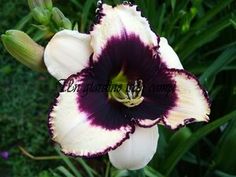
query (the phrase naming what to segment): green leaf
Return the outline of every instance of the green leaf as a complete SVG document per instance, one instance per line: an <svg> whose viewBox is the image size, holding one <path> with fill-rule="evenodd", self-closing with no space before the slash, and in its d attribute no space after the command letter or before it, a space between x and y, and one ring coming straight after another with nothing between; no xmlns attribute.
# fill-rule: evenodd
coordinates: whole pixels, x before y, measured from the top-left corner
<svg viewBox="0 0 236 177"><path fill-rule="evenodd" d="M215 6L210 10L208 11L206 15L194 24L193 29L198 29L202 27L204 25L210 20L217 14L223 10L225 9L225 7L232 3L235 0L221 0L219 1L218 1L216 6Z"/></svg>
<svg viewBox="0 0 236 177"><path fill-rule="evenodd" d="M202 16L200 20L199 20L194 24L192 28L192 32L190 32L186 35L182 37L180 41L178 39L178 42L176 46L176 50L178 50L180 48L184 48L185 44L186 44L187 40L191 40L191 36L196 32L196 30L202 29L203 26L217 14L223 10L224 10L225 7L230 4L233 0L221 0L219 1L218 1L217 5L212 8L212 9L208 11L206 15Z"/></svg>
<svg viewBox="0 0 236 177"><path fill-rule="evenodd" d="M147 177L164 177L162 174L152 168L148 166L147 165L144 169L144 172Z"/></svg>
<svg viewBox="0 0 236 177"><path fill-rule="evenodd" d="M166 5L167 4L163 3L160 10L160 13L158 21L157 25L158 23L157 30L160 35L162 33L162 29L164 22L164 17L166 13Z"/></svg>
<svg viewBox="0 0 236 177"><path fill-rule="evenodd" d="M206 125L195 132L193 133L191 137L181 144L177 146L175 150L171 153L169 155L161 165L159 168L161 172L167 176L169 176L175 166L187 151L202 138L210 133L216 129L230 120L234 118L235 118L236 114L236 110Z"/></svg>
<svg viewBox="0 0 236 177"><path fill-rule="evenodd" d="M179 53L181 59L182 57L183 61L185 59L192 54L195 50L204 45L210 42L216 38L219 34L219 32L220 32L231 25L229 20L229 16L223 18L218 20L217 22L209 26L205 30L200 33L193 36L187 41L185 42L189 45L184 45L181 49Z"/></svg>
<svg viewBox="0 0 236 177"><path fill-rule="evenodd" d="M126 170L115 170L117 171L112 171L112 173L111 177L128 177L129 176L129 172Z"/></svg>
<svg viewBox="0 0 236 177"><path fill-rule="evenodd" d="M183 13L187 6L189 1L187 0L183 0L185 1L178 1L177 5L176 3L175 11L173 13L169 13L168 17L166 18L167 20L165 22L165 27L163 32L166 32L163 34L166 34L168 36L174 35L176 32L176 26L178 25L176 25L181 19L182 21L183 15ZM179 41L178 42L179 44Z"/></svg>
<svg viewBox="0 0 236 177"><path fill-rule="evenodd" d="M29 14L22 18L17 24L14 28L14 29L18 30L22 30L26 25L32 18L32 14L30 12Z"/></svg>
<svg viewBox="0 0 236 177"><path fill-rule="evenodd" d="M176 1L177 0L171 0L171 5L173 11L175 9Z"/></svg>
<svg viewBox="0 0 236 177"><path fill-rule="evenodd" d="M234 42L223 44L219 47L213 49L203 55L204 58L206 58L210 55L215 53L220 52L231 47L236 45L236 44L235 40Z"/></svg>
<svg viewBox="0 0 236 177"><path fill-rule="evenodd" d="M235 139L236 135L236 119L234 120L232 120L227 126L224 132L224 133L218 143L216 152L214 152L213 161L214 167L228 173L235 174L236 174L236 168L235 170L236 163L235 156L231 154L235 154L236 152L236 143Z"/></svg>
<svg viewBox="0 0 236 177"><path fill-rule="evenodd" d="M53 174L53 177L64 177L60 174L59 174L51 169L48 170Z"/></svg>
<svg viewBox="0 0 236 177"><path fill-rule="evenodd" d="M80 173L70 160L70 159L60 152L58 145L56 148L55 146L55 148L57 152L61 157L63 161L64 161L74 174L76 177L82 177L82 175Z"/></svg>
<svg viewBox="0 0 236 177"><path fill-rule="evenodd" d="M168 142L168 145L166 149L165 148L165 153L163 154L168 154L172 152L180 145L190 137L191 137L192 133L190 129L187 127L185 127L180 129L172 135Z"/></svg>
<svg viewBox="0 0 236 177"><path fill-rule="evenodd" d="M95 5L95 0L89 0L85 1L85 3L83 7L82 17L81 22L80 31L83 32L85 31L86 25L88 25L88 16L91 8L94 3Z"/></svg>
<svg viewBox="0 0 236 177"><path fill-rule="evenodd" d="M65 167L62 166L55 168L67 177L76 177L68 171Z"/></svg>
<svg viewBox="0 0 236 177"><path fill-rule="evenodd" d="M88 176L89 177L94 177L94 175L92 174L94 174L98 175L96 171L95 171L89 166L87 164L82 158L76 158L76 159L85 170Z"/></svg>
<svg viewBox="0 0 236 177"><path fill-rule="evenodd" d="M141 170L134 170L130 171L132 170L128 171L130 177L145 177L144 169L139 169Z"/></svg>
<svg viewBox="0 0 236 177"><path fill-rule="evenodd" d="M81 3L79 2L81 1L75 0L70 0L73 4L81 10L83 9L83 7Z"/></svg>
<svg viewBox="0 0 236 177"><path fill-rule="evenodd" d="M236 21L234 19L230 19L230 21L234 28L236 29Z"/></svg>
<svg viewBox="0 0 236 177"><path fill-rule="evenodd" d="M42 171L38 176L39 177L53 177L55 176L50 173L51 172L46 171Z"/></svg>
<svg viewBox="0 0 236 177"><path fill-rule="evenodd" d="M215 173L218 177L236 177L236 175L231 175L218 170L216 170Z"/></svg>
<svg viewBox="0 0 236 177"><path fill-rule="evenodd" d="M233 46L223 52L206 70L201 76L199 79L202 84L206 86L207 86L214 76L218 73L226 66L234 60L236 59L236 45Z"/></svg>

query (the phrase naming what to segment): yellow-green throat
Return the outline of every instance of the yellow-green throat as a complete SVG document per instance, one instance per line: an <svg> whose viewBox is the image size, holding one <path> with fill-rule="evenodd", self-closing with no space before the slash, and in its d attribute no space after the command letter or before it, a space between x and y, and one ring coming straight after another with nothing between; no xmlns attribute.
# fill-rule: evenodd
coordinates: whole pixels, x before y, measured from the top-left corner
<svg viewBox="0 0 236 177"><path fill-rule="evenodd" d="M114 100L119 102L128 107L133 107L137 106L143 102L144 98L142 95L143 87L143 81L139 79L140 80L136 80L131 83L130 84L127 78L122 71L120 73L111 80L111 85L120 85L121 87L122 88L117 91L112 90L109 94L108 93L109 99L114 99Z"/></svg>

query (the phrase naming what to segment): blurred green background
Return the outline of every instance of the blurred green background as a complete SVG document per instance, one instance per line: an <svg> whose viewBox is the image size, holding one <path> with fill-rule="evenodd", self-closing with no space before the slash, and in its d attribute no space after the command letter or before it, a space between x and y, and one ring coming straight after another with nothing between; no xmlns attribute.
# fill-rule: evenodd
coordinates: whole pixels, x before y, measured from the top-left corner
<svg viewBox="0 0 236 177"><path fill-rule="evenodd" d="M212 102L212 111L209 124L197 123L175 132L160 126L160 139L157 153L151 163L142 171L133 172L117 170L111 166L106 156L92 159L73 159L63 156L51 143L47 127L47 112L50 105L59 88L59 83L46 73L37 73L32 71L19 63L11 57L0 42L0 152L9 151L9 157L6 161L0 157L0 177L77 177L110 177L135 176L160 177L164 176L179 177L236 177L236 44L236 0L230 0L145 0L141 1L135 0L144 16L148 18L153 30L158 34L167 38L178 54L183 64L185 69L197 75L204 86L209 92ZM48 32L52 33L56 32L39 28L39 25L33 18L26 0L0 0L0 35L9 29L17 29L26 32L41 45L45 45L48 38ZM72 0L64 1L54 0L54 6L58 7L80 32L87 32L94 19L96 0ZM117 0L106 0L105 2L114 5L123 1Z"/></svg>

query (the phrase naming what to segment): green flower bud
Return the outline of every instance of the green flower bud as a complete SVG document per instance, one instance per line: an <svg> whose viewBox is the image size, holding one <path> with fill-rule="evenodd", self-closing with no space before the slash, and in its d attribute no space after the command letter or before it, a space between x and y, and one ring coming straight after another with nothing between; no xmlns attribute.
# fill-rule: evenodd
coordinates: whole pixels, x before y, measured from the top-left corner
<svg viewBox="0 0 236 177"><path fill-rule="evenodd" d="M35 20L40 23L44 25L45 25L49 24L51 15L50 11L48 9L40 8L42 7L37 7L32 10L32 14Z"/></svg>
<svg viewBox="0 0 236 177"><path fill-rule="evenodd" d="M31 10L32 10L37 7L46 8L50 10L52 9L53 5L52 4L52 0L28 0L28 4Z"/></svg>
<svg viewBox="0 0 236 177"><path fill-rule="evenodd" d="M52 10L52 18L55 23L56 23L59 27L62 21L62 18L63 20L65 18L64 14L59 10L61 9L56 8L55 6Z"/></svg>
<svg viewBox="0 0 236 177"><path fill-rule="evenodd" d="M54 7L52 10L52 20L56 23L59 28L70 29L72 29L72 24L69 19L64 16L64 15L58 8Z"/></svg>
<svg viewBox="0 0 236 177"><path fill-rule="evenodd" d="M61 26L65 29L72 29L72 23L71 22L68 18L64 18L62 21L62 25Z"/></svg>
<svg viewBox="0 0 236 177"><path fill-rule="evenodd" d="M25 33L21 31L15 30L8 30L5 35L4 33L1 37L3 43L6 49L12 56L25 65L30 68L37 71L46 71L46 68L43 61L44 48L35 42Z"/></svg>
<svg viewBox="0 0 236 177"><path fill-rule="evenodd" d="M53 7L52 0L44 0L44 4L46 7L47 8L51 10Z"/></svg>
<svg viewBox="0 0 236 177"><path fill-rule="evenodd" d="M43 7L42 3L38 2L38 0L28 0L28 4L31 10L37 7Z"/></svg>

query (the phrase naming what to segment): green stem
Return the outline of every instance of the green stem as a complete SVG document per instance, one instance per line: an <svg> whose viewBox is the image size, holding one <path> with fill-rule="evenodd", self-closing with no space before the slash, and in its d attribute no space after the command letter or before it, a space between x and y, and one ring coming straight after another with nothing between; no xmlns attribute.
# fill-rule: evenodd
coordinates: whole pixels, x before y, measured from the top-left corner
<svg viewBox="0 0 236 177"><path fill-rule="evenodd" d="M59 156L38 156L38 157L31 155L28 151L23 148L24 147L19 146L19 148L24 155L34 160L58 160L62 158Z"/></svg>

